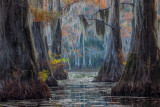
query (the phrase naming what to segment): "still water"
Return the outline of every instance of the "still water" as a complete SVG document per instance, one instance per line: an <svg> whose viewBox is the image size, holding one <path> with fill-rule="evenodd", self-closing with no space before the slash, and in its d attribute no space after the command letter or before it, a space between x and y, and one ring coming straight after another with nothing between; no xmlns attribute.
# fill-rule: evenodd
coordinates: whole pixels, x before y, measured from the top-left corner
<svg viewBox="0 0 160 107"><path fill-rule="evenodd" d="M64 81L58 81L60 86L56 88L50 87L51 93L53 97L52 99L46 100L37 100L17 101L11 101L3 103L0 103L0 107L2 106L9 107L44 107L42 106L49 107L160 107L160 98L156 98L136 97L124 97L114 96L110 96L111 88L117 83L102 83L104 82L99 83L95 83L91 82L93 79L93 77L97 75L97 72L69 72L69 79Z"/></svg>

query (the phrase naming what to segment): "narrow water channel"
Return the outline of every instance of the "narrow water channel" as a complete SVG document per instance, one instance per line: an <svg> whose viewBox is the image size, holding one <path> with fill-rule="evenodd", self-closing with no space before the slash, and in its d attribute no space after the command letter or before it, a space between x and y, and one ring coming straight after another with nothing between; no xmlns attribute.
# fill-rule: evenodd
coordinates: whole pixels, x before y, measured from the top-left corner
<svg viewBox="0 0 160 107"><path fill-rule="evenodd" d="M51 93L53 97L52 99L48 100L37 100L17 101L11 101L4 103L0 103L0 107L2 106L9 107L34 107L32 106L39 107L44 107L42 106L49 107L160 107L160 98L156 98L136 97L126 97L110 96L111 88L117 83L102 83L104 82L98 83L94 83L90 81L92 81L94 76L97 75L97 72L69 72L69 80L59 81L59 85L61 85L57 88L50 87Z"/></svg>

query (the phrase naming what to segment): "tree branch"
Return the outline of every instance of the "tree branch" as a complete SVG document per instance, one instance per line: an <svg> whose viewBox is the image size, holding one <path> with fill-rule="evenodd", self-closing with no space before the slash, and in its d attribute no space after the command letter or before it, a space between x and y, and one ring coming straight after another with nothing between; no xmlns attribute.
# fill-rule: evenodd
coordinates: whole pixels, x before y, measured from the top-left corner
<svg viewBox="0 0 160 107"><path fill-rule="evenodd" d="M123 2L119 4L131 5L134 6L134 3L131 3Z"/></svg>
<svg viewBox="0 0 160 107"><path fill-rule="evenodd" d="M78 2L79 2L79 0L75 0L77 1L71 3L66 6L62 7L64 10L71 6L72 5Z"/></svg>
<svg viewBox="0 0 160 107"><path fill-rule="evenodd" d="M98 9L100 10L96 12L93 16L94 16L100 12L111 8L112 7L110 7L103 9Z"/></svg>
<svg viewBox="0 0 160 107"><path fill-rule="evenodd" d="M100 12L111 8L112 7L108 7L104 9L98 9L100 10L96 12L93 16L94 16ZM131 3L123 2L119 4L131 5L134 6L134 3Z"/></svg>
<svg viewBox="0 0 160 107"><path fill-rule="evenodd" d="M113 30L113 26L112 26L108 24L103 21L96 19L88 19L87 17L87 20L93 20L98 21L112 28Z"/></svg>

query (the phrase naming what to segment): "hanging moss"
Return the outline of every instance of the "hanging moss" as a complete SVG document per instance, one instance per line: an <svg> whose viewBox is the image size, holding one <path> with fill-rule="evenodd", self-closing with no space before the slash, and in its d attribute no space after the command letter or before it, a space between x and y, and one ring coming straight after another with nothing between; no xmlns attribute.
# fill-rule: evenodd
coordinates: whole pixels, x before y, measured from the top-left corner
<svg viewBox="0 0 160 107"><path fill-rule="evenodd" d="M105 34L105 24L97 20L95 22L96 34L99 39L103 39ZM102 21L106 20L105 19L105 16L104 11L99 11L101 12L97 13L96 18Z"/></svg>
<svg viewBox="0 0 160 107"><path fill-rule="evenodd" d="M125 4L121 4L120 13L124 15L125 11Z"/></svg>
<svg viewBox="0 0 160 107"><path fill-rule="evenodd" d="M101 10L101 11L97 13L96 18L100 20L105 22L106 23L110 22L109 21L110 9L104 9L106 10Z"/></svg>
<svg viewBox="0 0 160 107"><path fill-rule="evenodd" d="M100 19L104 21L105 19L105 15L104 11L100 11L99 14L100 12Z"/></svg>
<svg viewBox="0 0 160 107"><path fill-rule="evenodd" d="M105 15L105 22L108 23L109 23L110 10L108 9L107 9L104 11Z"/></svg>
<svg viewBox="0 0 160 107"><path fill-rule="evenodd" d="M108 33L109 29L108 31L108 26L107 26L102 22L101 22L97 20L96 20L95 24L96 32L97 36L101 39L103 39L106 33L106 30ZM110 10L108 9L104 10L103 10L99 12L96 16L96 18L100 20L105 22L105 23L109 23Z"/></svg>
<svg viewBox="0 0 160 107"><path fill-rule="evenodd" d="M83 27L81 28L84 28L86 35L87 33L88 23L86 19L83 15L80 15L79 17L81 26Z"/></svg>
<svg viewBox="0 0 160 107"><path fill-rule="evenodd" d="M105 24L104 23L97 20L96 21L95 25L96 29L96 32L97 36L101 38L101 39L104 38L105 32Z"/></svg>
<svg viewBox="0 0 160 107"><path fill-rule="evenodd" d="M105 15L105 22L109 24L109 19L110 13L110 9L108 9L104 11ZM111 32L110 31L110 29L107 25L106 27L106 32ZM108 34L109 34L110 33L108 33Z"/></svg>

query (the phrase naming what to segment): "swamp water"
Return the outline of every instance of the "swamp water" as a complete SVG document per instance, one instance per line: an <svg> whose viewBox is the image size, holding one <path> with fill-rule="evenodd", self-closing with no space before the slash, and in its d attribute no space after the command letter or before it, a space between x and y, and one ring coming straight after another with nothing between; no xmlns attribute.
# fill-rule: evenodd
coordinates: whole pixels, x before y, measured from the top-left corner
<svg viewBox="0 0 160 107"><path fill-rule="evenodd" d="M47 107L160 107L160 98L156 98L136 97L124 97L114 96L110 96L111 88L117 83L102 83L104 82L99 83L95 83L91 82L93 79L93 77L97 75L97 72L69 72L69 79L67 80L59 81L59 85L61 85L57 88L50 87L51 93L53 97L52 99L46 100L36 100L16 101L11 101L3 103L0 103L0 107Z"/></svg>

